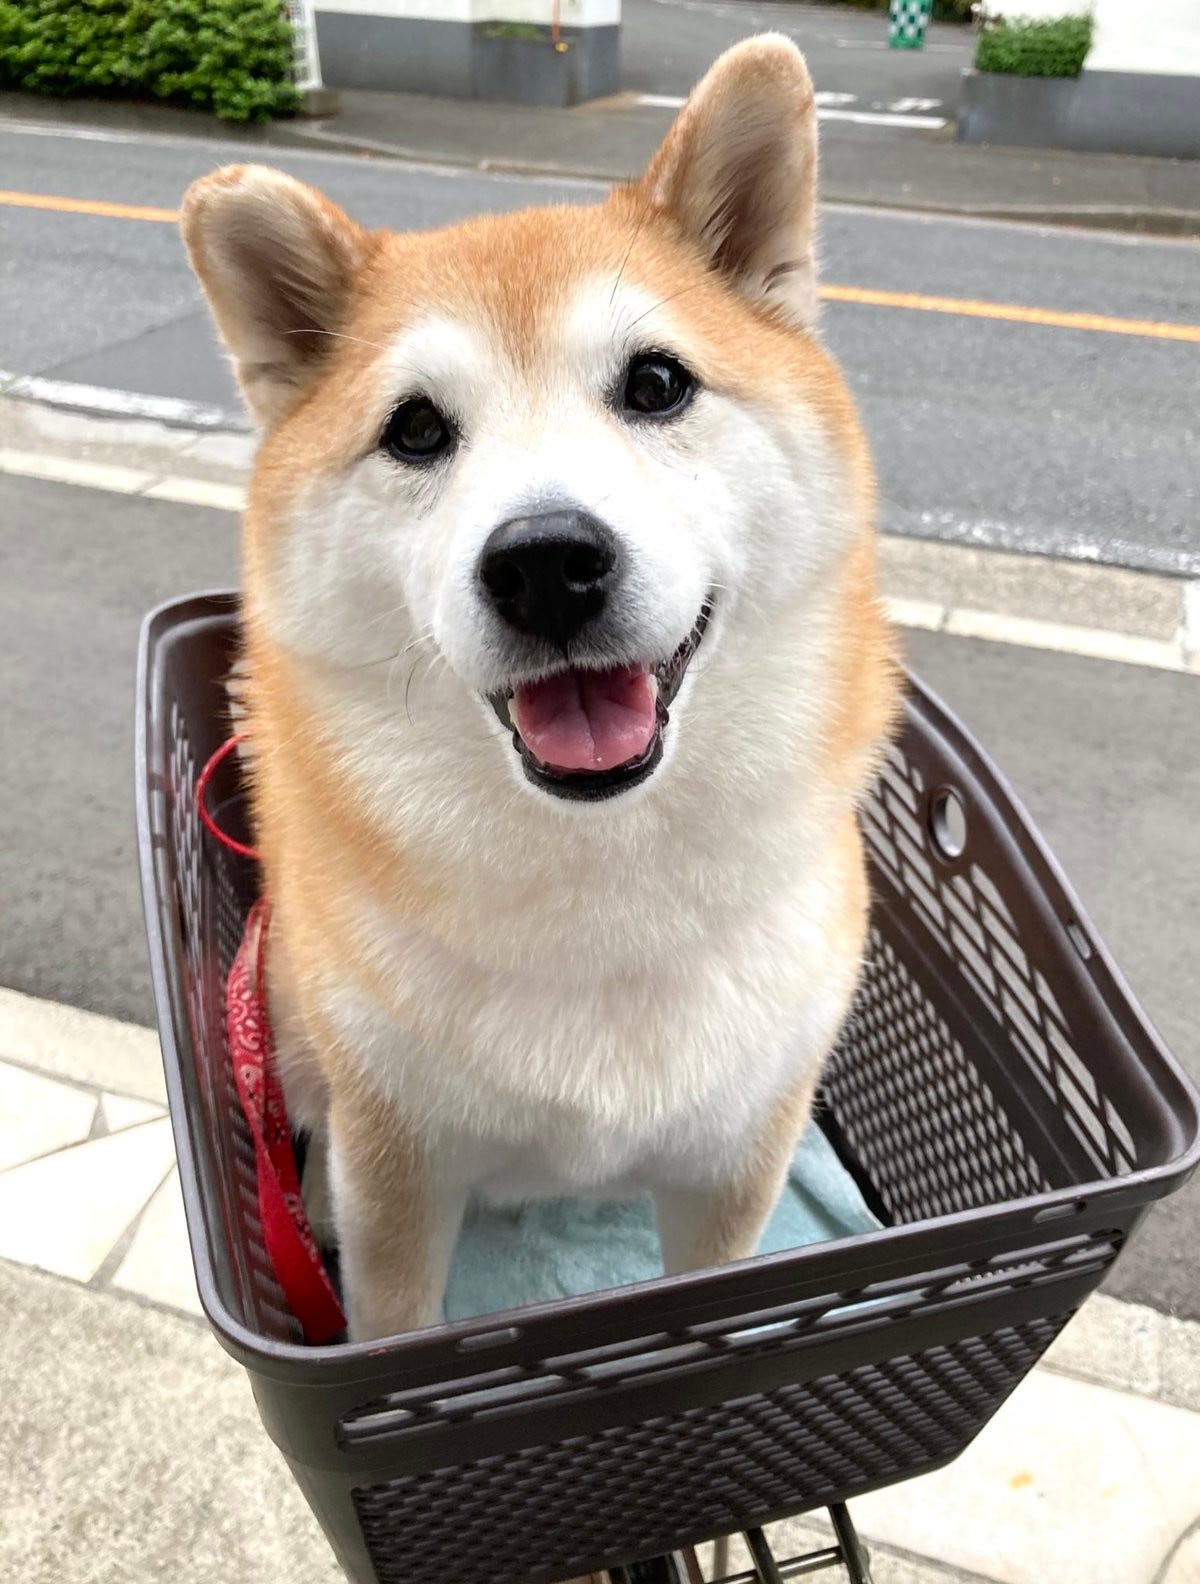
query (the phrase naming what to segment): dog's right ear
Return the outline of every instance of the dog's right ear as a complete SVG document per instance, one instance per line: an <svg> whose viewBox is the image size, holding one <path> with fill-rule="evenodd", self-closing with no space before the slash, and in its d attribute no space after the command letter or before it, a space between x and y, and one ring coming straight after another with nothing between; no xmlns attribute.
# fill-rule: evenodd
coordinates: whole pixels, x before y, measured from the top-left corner
<svg viewBox="0 0 1200 1584"><path fill-rule="evenodd" d="M226 167L194 183L184 197L181 225L190 260L208 298L219 332L233 357L240 386L253 416L266 426L280 419L319 370L347 313L352 281L366 253L367 234L321 194L279 171L252 165Z"/></svg>

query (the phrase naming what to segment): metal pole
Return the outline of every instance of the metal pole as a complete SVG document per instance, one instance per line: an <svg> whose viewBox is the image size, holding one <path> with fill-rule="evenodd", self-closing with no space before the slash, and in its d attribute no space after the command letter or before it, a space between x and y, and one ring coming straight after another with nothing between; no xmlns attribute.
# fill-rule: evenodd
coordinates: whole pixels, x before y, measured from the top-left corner
<svg viewBox="0 0 1200 1584"><path fill-rule="evenodd" d="M323 88L313 0L288 0L287 9L292 29L294 60L294 79L297 90L302 94Z"/></svg>
<svg viewBox="0 0 1200 1584"><path fill-rule="evenodd" d="M872 1584L868 1555L860 1540L846 1505L842 1503L830 1506L829 1512L839 1543L851 1584Z"/></svg>

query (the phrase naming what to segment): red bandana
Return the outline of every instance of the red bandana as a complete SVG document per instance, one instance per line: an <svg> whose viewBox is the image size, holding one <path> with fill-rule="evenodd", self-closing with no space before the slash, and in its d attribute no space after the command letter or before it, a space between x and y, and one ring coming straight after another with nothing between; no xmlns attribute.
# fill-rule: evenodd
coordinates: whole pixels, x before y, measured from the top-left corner
<svg viewBox="0 0 1200 1584"><path fill-rule="evenodd" d="M322 1344L333 1340L345 1329L345 1317L324 1266L304 1208L283 1093L277 1070L264 989L265 944L270 913L265 898L253 907L226 984L226 1022L229 1052L242 1109L252 1134L256 1151L258 1198L264 1246L276 1278L309 1343Z"/></svg>

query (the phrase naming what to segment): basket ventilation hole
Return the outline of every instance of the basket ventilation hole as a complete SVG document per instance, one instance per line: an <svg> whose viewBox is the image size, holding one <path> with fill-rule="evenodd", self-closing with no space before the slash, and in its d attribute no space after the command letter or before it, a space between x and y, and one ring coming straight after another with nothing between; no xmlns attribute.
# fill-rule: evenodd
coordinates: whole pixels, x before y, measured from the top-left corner
<svg viewBox="0 0 1200 1584"><path fill-rule="evenodd" d="M943 859L950 861L958 859L965 850L967 835L966 818L961 801L955 793L947 788L935 793L931 803L929 819L930 831L935 848Z"/></svg>

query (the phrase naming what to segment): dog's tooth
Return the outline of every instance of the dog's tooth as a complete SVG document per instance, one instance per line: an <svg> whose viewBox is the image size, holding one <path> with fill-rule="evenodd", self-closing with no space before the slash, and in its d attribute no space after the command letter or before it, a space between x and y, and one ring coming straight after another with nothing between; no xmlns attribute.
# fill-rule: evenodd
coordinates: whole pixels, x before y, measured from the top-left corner
<svg viewBox="0 0 1200 1584"><path fill-rule="evenodd" d="M653 697L657 700L660 690L660 679L656 670L650 670L648 675Z"/></svg>

